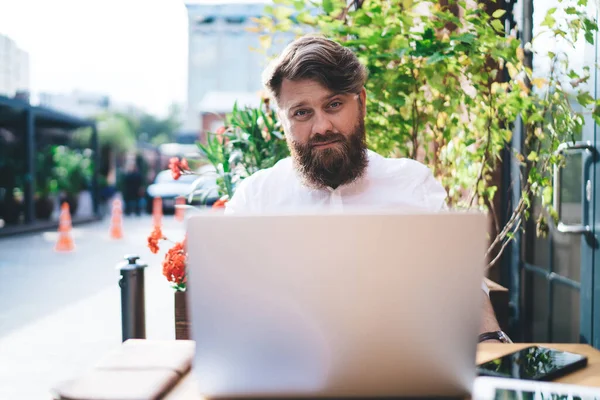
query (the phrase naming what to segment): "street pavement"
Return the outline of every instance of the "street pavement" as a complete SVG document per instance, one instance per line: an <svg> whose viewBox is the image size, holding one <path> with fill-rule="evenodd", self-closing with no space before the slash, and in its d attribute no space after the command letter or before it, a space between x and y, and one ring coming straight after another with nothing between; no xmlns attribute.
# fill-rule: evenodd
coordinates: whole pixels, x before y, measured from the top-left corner
<svg viewBox="0 0 600 400"><path fill-rule="evenodd" d="M69 253L54 252L57 232L46 232L0 239L0 400L51 399L50 389L61 381L75 377L91 367L105 355L121 344L121 320L118 264L126 254L137 254L150 266L145 270L146 286L146 331L148 339L174 339L173 290L161 273L161 263L165 248L157 255L151 253L146 246L148 235L152 228L151 216L123 218L124 239L116 240L109 238L110 217L103 221L74 227L72 234L77 249ZM171 215L163 218L163 233L176 240L183 239L185 223L176 221Z"/></svg>

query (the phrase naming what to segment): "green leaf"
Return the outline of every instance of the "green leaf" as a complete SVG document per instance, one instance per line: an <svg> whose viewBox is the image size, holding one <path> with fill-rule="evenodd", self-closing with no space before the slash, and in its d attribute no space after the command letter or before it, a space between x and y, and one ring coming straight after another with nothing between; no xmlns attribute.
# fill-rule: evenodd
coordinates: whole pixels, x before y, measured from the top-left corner
<svg viewBox="0 0 600 400"><path fill-rule="evenodd" d="M542 196L543 204L545 205L550 204L552 203L553 191L552 187L548 186L543 189Z"/></svg>
<svg viewBox="0 0 600 400"><path fill-rule="evenodd" d="M566 14L571 15L576 15L577 13L577 9L574 7L567 7L565 10Z"/></svg>
<svg viewBox="0 0 600 400"><path fill-rule="evenodd" d="M531 151L527 157L528 160L534 162L538 161L538 157L539 159L537 152L533 151L532 152Z"/></svg>
<svg viewBox="0 0 600 400"><path fill-rule="evenodd" d="M447 58L445 55L438 52L437 52L428 58L427 63L428 64L434 64Z"/></svg>
<svg viewBox="0 0 600 400"><path fill-rule="evenodd" d="M584 36L587 43L594 45L594 34L592 32L586 31Z"/></svg>
<svg viewBox="0 0 600 400"><path fill-rule="evenodd" d="M367 25L371 23L372 22L372 18L368 15L364 13L360 13L362 14L358 16L353 21L357 24L363 25Z"/></svg>
<svg viewBox="0 0 600 400"><path fill-rule="evenodd" d="M594 98L587 92L581 92L577 97L577 99L578 103L585 107L590 104L594 103Z"/></svg>
<svg viewBox="0 0 600 400"><path fill-rule="evenodd" d="M546 15L542 23L541 22L541 26L545 26L549 28L553 28L556 24L556 20L549 11Z"/></svg>
<svg viewBox="0 0 600 400"><path fill-rule="evenodd" d="M296 17L299 22L303 24L312 25L316 22L315 18L307 11L304 11L299 14Z"/></svg>
<svg viewBox="0 0 600 400"><path fill-rule="evenodd" d="M259 42L261 46L264 49L269 49L272 43L272 37L269 35L263 35L259 37Z"/></svg>
<svg viewBox="0 0 600 400"><path fill-rule="evenodd" d="M494 29L499 32L504 32L504 27L501 21L497 19L493 20L492 20L491 24Z"/></svg>
<svg viewBox="0 0 600 400"><path fill-rule="evenodd" d="M323 0L322 3L322 7L324 11L328 14L329 14L334 10L333 1L331 0Z"/></svg>
<svg viewBox="0 0 600 400"><path fill-rule="evenodd" d="M470 33L465 33L460 35L452 38L455 40L464 43L469 44L473 44L475 41L476 37L474 34Z"/></svg>
<svg viewBox="0 0 600 400"><path fill-rule="evenodd" d="M501 18L504 14L505 16L506 10L502 9L501 9L497 9L499 10L494 11L492 15L493 18Z"/></svg>
<svg viewBox="0 0 600 400"><path fill-rule="evenodd" d="M282 20L289 18L293 13L293 10L289 8L285 7L278 7L273 10L273 14L277 19Z"/></svg>

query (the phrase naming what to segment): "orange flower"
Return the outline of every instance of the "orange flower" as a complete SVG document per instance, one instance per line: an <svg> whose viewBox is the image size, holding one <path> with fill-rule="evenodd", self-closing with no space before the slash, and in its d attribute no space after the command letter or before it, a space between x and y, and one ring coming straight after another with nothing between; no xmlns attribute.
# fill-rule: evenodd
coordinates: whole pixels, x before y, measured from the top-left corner
<svg viewBox="0 0 600 400"><path fill-rule="evenodd" d="M167 279L169 281L175 284L181 284L187 282L186 273L186 263L187 255L185 251L185 238L184 241L176 243L172 248L168 250L163 263L163 274Z"/></svg>
<svg viewBox="0 0 600 400"><path fill-rule="evenodd" d="M190 169L188 164L187 159L183 158L182 159L179 164L180 169L185 171L189 171Z"/></svg>
<svg viewBox="0 0 600 400"><path fill-rule="evenodd" d="M227 143L229 142L229 137L228 137L224 134L227 132L227 128L226 126L222 126L218 128L215 133L218 141L219 141L220 144Z"/></svg>
<svg viewBox="0 0 600 400"><path fill-rule="evenodd" d="M178 180L180 178L181 174L181 170L179 166L179 158L175 157L174 157L170 159L169 164L169 169L171 170L172 176L174 180Z"/></svg>
<svg viewBox="0 0 600 400"><path fill-rule="evenodd" d="M183 171L184 172L189 172L190 170L187 160L183 158L182 157L181 162L178 157L174 157L169 160L169 168L171 171L173 179L178 180L181 176Z"/></svg>
<svg viewBox="0 0 600 400"><path fill-rule="evenodd" d="M216 209L221 208L225 208L225 204L227 203L227 199L219 199L213 204L212 208Z"/></svg>
<svg viewBox="0 0 600 400"><path fill-rule="evenodd" d="M158 244L159 240L160 240L164 238L162 232L160 228L160 226L155 226L154 229L148 238L148 246L151 252L155 254L159 251L159 248Z"/></svg>

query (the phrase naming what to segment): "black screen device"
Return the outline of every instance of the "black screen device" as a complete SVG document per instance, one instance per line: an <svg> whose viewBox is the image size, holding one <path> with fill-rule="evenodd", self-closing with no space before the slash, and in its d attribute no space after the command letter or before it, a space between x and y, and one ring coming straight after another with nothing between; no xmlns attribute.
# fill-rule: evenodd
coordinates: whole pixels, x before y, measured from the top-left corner
<svg viewBox="0 0 600 400"><path fill-rule="evenodd" d="M545 381L553 380L581 368L587 366L587 357L582 355L538 346L532 346L482 364L477 366L477 373L481 376L487 376L528 380Z"/></svg>

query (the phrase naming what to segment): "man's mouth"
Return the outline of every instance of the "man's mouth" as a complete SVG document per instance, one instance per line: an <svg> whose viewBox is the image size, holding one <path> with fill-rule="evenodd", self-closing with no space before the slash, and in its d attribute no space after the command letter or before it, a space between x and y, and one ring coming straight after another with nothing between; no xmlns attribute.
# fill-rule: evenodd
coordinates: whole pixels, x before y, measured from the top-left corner
<svg viewBox="0 0 600 400"><path fill-rule="evenodd" d="M319 148L320 149L330 147L335 144L341 141L338 139L334 139L329 141L324 142L316 143L312 146L315 148Z"/></svg>

